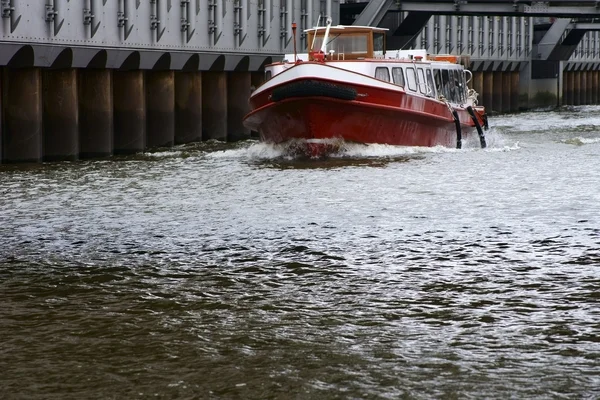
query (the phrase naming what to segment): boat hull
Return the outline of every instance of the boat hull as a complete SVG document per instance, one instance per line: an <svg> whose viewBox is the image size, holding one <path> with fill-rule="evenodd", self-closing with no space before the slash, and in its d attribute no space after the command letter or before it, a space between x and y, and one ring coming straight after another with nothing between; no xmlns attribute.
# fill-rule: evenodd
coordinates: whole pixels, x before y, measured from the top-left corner
<svg viewBox="0 0 600 400"><path fill-rule="evenodd" d="M261 140L274 143L281 143L293 139L341 139L352 142L412 146L444 146L455 147L457 143L457 134L454 120L434 118L426 113L418 113L391 107L370 105L357 101L348 101L323 97L305 97L288 99L265 106L248 115L245 121L246 126L260 133ZM470 135L475 127L464 124L460 127L463 138Z"/></svg>
<svg viewBox="0 0 600 400"><path fill-rule="evenodd" d="M449 108L447 104L435 98L407 93L401 87L366 76L323 64L302 63L283 72L251 96L250 103L252 110L244 119L245 126L259 133L263 142L280 143L295 139L315 140L330 139L341 139L352 142L412 146L440 146L457 147L458 133L452 110L456 111L460 124L462 140L475 132L475 124L465 107ZM476 113L482 125L481 113Z"/></svg>

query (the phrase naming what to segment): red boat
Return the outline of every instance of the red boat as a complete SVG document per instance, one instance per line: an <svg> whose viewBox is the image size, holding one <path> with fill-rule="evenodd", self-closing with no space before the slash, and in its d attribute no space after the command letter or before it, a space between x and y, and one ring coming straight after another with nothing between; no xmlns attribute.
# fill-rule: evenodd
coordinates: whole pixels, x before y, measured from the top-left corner
<svg viewBox="0 0 600 400"><path fill-rule="evenodd" d="M320 155L334 149L340 140L353 142L413 146L445 146L461 148L463 139L475 133L479 135L481 146L486 147L482 127L488 128L484 108L477 105L477 93L466 85L473 75L463 67L469 61L459 56L426 54L425 50L385 51L385 28L346 26L332 26L329 19L326 26L306 30L311 49L310 53L289 55L292 60L271 64L265 67L265 82L252 93L250 99L251 112L244 117L244 125L260 134L261 140L272 143L303 142L309 155Z"/></svg>

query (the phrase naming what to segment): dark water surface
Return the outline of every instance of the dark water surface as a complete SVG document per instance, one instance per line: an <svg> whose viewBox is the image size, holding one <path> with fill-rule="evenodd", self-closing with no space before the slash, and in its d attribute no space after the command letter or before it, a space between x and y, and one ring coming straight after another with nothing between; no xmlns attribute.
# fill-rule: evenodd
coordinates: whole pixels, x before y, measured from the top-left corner
<svg viewBox="0 0 600 400"><path fill-rule="evenodd" d="M522 114L492 118L488 150L477 149L476 141L463 150L352 146L328 160L302 160L283 156L280 149L253 142L230 145L210 143L107 161L0 167L0 397L4 399L167 398L229 399L594 398L600 397L600 107L581 107L552 112Z"/></svg>

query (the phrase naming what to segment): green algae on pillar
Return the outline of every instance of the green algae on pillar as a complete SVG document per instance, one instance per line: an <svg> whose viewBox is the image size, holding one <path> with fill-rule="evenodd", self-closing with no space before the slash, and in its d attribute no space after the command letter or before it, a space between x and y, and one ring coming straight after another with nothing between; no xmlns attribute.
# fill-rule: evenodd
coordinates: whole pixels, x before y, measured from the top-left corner
<svg viewBox="0 0 600 400"><path fill-rule="evenodd" d="M202 85L202 106L203 128L203 140L215 139L217 140L226 141L228 128L227 123L227 76L226 72L203 72Z"/></svg>
<svg viewBox="0 0 600 400"><path fill-rule="evenodd" d="M147 141L146 143L147 147L165 147L174 145L175 131L175 98L174 75L174 71L147 71L145 85L146 93Z"/></svg>
<svg viewBox="0 0 600 400"><path fill-rule="evenodd" d="M113 152L113 110L112 87L112 74L110 69L80 69L78 73L79 115L79 128L80 158L98 158L111 156Z"/></svg>
<svg viewBox="0 0 600 400"><path fill-rule="evenodd" d="M3 154L2 161L6 163L21 162L40 162L42 158L42 87L41 72L39 68L26 68L20 69L4 68L2 87L2 109L4 122L2 136L3 146Z"/></svg>
<svg viewBox="0 0 600 400"><path fill-rule="evenodd" d="M227 141L236 141L250 138L250 130L243 126L243 117L250 111L249 102L248 102L251 91L251 76L250 72L228 72L227 91L227 122L228 132Z"/></svg>
<svg viewBox="0 0 600 400"><path fill-rule="evenodd" d="M124 71L116 70L113 74L113 93L114 115L114 154L129 154L144 151L145 147L146 111L144 87L144 78L143 71L139 70Z"/></svg>
<svg viewBox="0 0 600 400"><path fill-rule="evenodd" d="M62 69L54 70L43 70L42 80L43 84L43 157L44 161L54 161L77 160L79 156L79 130L78 107L77 74L76 69Z"/></svg>
<svg viewBox="0 0 600 400"><path fill-rule="evenodd" d="M190 72L175 72L175 144L181 144L202 141L202 77L201 72L192 71Z"/></svg>

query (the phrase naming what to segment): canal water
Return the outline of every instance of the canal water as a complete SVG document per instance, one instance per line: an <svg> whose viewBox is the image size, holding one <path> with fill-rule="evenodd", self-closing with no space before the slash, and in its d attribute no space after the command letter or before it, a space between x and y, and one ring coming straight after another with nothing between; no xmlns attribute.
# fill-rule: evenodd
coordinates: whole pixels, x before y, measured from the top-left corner
<svg viewBox="0 0 600 400"><path fill-rule="evenodd" d="M479 150L476 139L460 150L348 145L325 161L295 158L279 148L252 141L235 144L209 143L102 161L0 167L0 398L5 399L161 398L210 399L586 398L600 397L600 107L577 107L548 112L533 112L490 118L489 149Z"/></svg>

